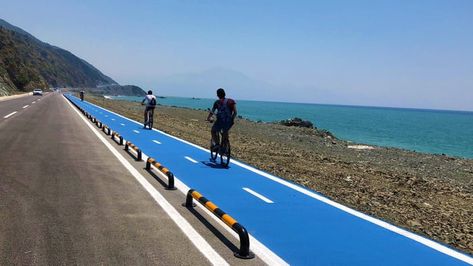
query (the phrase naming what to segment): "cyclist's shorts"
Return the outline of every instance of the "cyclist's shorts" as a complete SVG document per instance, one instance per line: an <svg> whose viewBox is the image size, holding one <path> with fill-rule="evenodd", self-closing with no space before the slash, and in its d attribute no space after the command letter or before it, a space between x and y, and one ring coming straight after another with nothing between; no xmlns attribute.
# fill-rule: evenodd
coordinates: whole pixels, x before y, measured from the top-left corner
<svg viewBox="0 0 473 266"><path fill-rule="evenodd" d="M147 106L145 110L145 112L152 111L156 108L155 107Z"/></svg>
<svg viewBox="0 0 473 266"><path fill-rule="evenodd" d="M231 121L224 123L226 122L222 122L218 120L213 124L212 129L212 131L217 131L217 132L221 130L225 131L229 131L233 124Z"/></svg>

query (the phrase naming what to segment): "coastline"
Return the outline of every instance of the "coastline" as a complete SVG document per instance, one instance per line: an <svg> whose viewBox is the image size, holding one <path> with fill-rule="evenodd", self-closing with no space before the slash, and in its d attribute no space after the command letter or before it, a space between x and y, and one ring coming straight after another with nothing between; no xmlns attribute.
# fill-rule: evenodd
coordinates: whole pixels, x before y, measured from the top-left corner
<svg viewBox="0 0 473 266"><path fill-rule="evenodd" d="M348 147L362 144L323 137L314 129L288 127L271 123L259 123L243 119L238 119L230 135L233 153L236 158L263 170L316 191L342 204L453 247L473 255L473 225L470 220L473 215L473 160L446 156L420 153L394 148L387 148L370 145L373 149L357 149ZM206 112L188 108L158 106L155 112L155 127L203 147L207 147L210 133L210 124L205 122ZM91 102L138 121L142 120L142 106L138 103L113 100L97 97L87 97Z"/></svg>
<svg viewBox="0 0 473 266"><path fill-rule="evenodd" d="M473 130L470 123L473 118L473 113L450 111L427 110L403 108L388 108L361 106L355 106L285 103L265 101L249 101L239 100L239 115L248 120L264 123L271 123L296 117L312 122L320 129L326 129L340 139L370 145L403 149L424 153L445 155L461 158L473 159L473 150L469 149L473 144L471 137ZM180 97L167 97L167 99L159 100L160 104L173 107L190 108L196 110L205 110L214 103L212 99L195 99ZM142 97L134 97L118 96L113 99L141 102Z"/></svg>

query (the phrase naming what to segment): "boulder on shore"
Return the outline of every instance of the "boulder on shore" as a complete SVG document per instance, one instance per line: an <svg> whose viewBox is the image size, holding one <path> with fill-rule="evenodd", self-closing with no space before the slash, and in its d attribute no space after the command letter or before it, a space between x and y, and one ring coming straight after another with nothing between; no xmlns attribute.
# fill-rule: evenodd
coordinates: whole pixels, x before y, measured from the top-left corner
<svg viewBox="0 0 473 266"><path fill-rule="evenodd" d="M289 126L301 127L310 128L314 128L314 126L312 122L305 120L303 120L300 118L295 117L295 118L284 120L279 121L278 123L282 125Z"/></svg>

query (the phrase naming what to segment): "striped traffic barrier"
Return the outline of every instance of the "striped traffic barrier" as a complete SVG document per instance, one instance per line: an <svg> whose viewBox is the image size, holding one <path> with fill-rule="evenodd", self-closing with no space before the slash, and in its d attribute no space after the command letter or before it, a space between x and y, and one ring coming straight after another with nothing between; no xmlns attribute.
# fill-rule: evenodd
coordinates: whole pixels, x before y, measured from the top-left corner
<svg viewBox="0 0 473 266"><path fill-rule="evenodd" d="M234 255L239 258L246 259L251 259L256 256L250 251L250 245L249 238L247 230L234 219L216 206L216 205L203 196L198 192L193 189L190 189L187 194L186 201L183 205L188 208L194 207L193 200L194 198L203 205L210 211L227 225L239 235L240 241L240 248L239 252L235 252Z"/></svg>
<svg viewBox="0 0 473 266"><path fill-rule="evenodd" d="M128 141L126 141L125 147L125 151L129 151L129 148L133 149L137 154L137 158L136 159L137 161L141 161L142 159L142 151L136 146L130 142Z"/></svg>
<svg viewBox="0 0 473 266"><path fill-rule="evenodd" d="M157 168L157 169L168 177L168 186L164 189L169 190L176 190L176 188L174 185L174 176L172 172L168 169L159 163L154 159L150 157L149 157L147 161L146 162L146 170L151 170L151 165L152 165Z"/></svg>
<svg viewBox="0 0 473 266"><path fill-rule="evenodd" d="M123 137L121 136L116 132L112 132L111 136L112 140L116 141L115 140L115 137L118 137L119 139L119 145L123 145Z"/></svg>
<svg viewBox="0 0 473 266"><path fill-rule="evenodd" d="M110 128L104 124L102 124L102 131L108 135L111 135L112 132Z"/></svg>

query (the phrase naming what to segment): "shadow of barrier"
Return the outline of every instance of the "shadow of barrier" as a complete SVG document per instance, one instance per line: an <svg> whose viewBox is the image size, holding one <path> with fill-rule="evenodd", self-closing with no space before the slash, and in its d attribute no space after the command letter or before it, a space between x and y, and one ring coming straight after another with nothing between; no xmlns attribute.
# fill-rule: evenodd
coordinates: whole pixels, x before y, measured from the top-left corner
<svg viewBox="0 0 473 266"><path fill-rule="evenodd" d="M142 159L142 151L136 146L130 142L128 141L126 141L125 148L125 152L126 150L129 154L129 148L130 148L136 152L136 161L141 161Z"/></svg>
<svg viewBox="0 0 473 266"><path fill-rule="evenodd" d="M111 139L118 143L119 145L123 145L123 137L121 136L116 132L112 132L111 135ZM118 137L119 138L119 142L116 141L115 137Z"/></svg>
<svg viewBox="0 0 473 266"><path fill-rule="evenodd" d="M176 188L174 185L174 176L172 172L168 169L159 163L154 159L150 157L149 157L147 161L146 162L146 170L150 171L151 169L151 165L158 169L160 172L167 176L168 180L168 184L165 189L168 190L176 190Z"/></svg>
<svg viewBox="0 0 473 266"><path fill-rule="evenodd" d="M194 207L193 199L195 199L209 210L213 214L217 217L227 225L234 231L239 235L240 241L240 247L239 252L235 252L234 255L239 258L244 259L251 259L255 257L254 253L250 252L250 243L248 234L247 230L234 219L216 206L216 205L203 196L198 192L193 189L190 189L187 194L185 203L183 203L183 206L190 208Z"/></svg>

